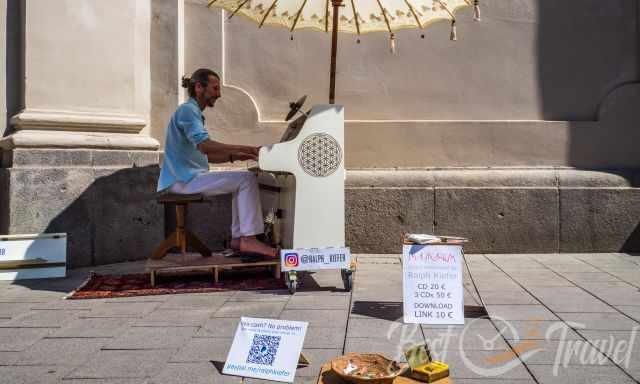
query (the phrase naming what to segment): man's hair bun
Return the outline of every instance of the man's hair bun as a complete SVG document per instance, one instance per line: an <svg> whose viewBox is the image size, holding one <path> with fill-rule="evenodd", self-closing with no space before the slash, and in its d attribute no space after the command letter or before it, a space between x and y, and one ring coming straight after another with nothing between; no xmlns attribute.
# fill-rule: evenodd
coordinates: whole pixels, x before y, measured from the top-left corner
<svg viewBox="0 0 640 384"><path fill-rule="evenodd" d="M189 88L190 83L191 79L190 78L186 76L182 76L181 81L181 86L184 88Z"/></svg>

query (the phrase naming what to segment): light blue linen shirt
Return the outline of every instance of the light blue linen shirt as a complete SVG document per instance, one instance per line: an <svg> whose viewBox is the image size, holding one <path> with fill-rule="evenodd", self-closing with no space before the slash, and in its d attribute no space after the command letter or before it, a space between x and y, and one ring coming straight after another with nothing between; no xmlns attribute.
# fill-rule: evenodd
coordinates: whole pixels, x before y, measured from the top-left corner
<svg viewBox="0 0 640 384"><path fill-rule="evenodd" d="M165 150L164 157L158 182L157 191L165 190L177 182L187 183L197 175L208 171L208 158L197 149L197 145L209 138L208 132L204 125L204 117L197 102L194 98L190 98L187 102L180 105L171 118L166 131Z"/></svg>

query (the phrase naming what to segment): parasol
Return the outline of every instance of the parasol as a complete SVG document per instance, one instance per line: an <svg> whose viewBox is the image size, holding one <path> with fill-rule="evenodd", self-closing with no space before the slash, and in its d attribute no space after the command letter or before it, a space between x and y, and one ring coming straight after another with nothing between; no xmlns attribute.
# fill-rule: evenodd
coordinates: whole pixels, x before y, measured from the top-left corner
<svg viewBox="0 0 640 384"><path fill-rule="evenodd" d="M332 36L329 103L333 104L335 99L335 81L337 50L337 32L359 35L372 32L386 32L390 34L391 51L395 52L395 31L410 28L424 28L436 21L451 20L451 40L457 40L455 11L465 7L474 6L474 20L480 21L479 0L209 0L208 6L220 7L230 12L229 19L237 14L256 22L258 26L269 25L285 27L292 32L297 29L313 29L326 32L332 31Z"/></svg>

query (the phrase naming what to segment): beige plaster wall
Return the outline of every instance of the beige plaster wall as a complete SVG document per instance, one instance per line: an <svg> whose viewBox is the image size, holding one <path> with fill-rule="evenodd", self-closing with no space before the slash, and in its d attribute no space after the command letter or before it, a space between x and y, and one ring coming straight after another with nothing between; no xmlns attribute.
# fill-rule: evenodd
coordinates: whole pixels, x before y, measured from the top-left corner
<svg viewBox="0 0 640 384"><path fill-rule="evenodd" d="M603 121L599 115L601 105L623 85L638 81L638 8L635 0L567 0L560 2L537 0L483 0L483 22L473 22L470 9L458 13L458 42L448 41L449 25L441 23L431 26L421 40L419 31L405 30L397 34L397 55L390 55L388 35L384 33L364 35L358 45L354 36L340 35L337 80L337 102L346 106L347 166L354 167L583 166L638 166L640 161L624 139L635 134L636 114L623 121ZM238 17L223 21L220 10L207 10L205 0L186 0L185 25L185 73L203 65L224 71L223 97L214 110L207 113L209 127L217 138L227 141L260 143L276 141L284 126L279 122L288 110L288 102L304 94L309 94L308 104L325 103L328 97L330 35L313 32L296 32L292 42L288 31L270 27L258 29L256 25ZM603 135L608 137L607 148L598 147Z"/></svg>
<svg viewBox="0 0 640 384"><path fill-rule="evenodd" d="M112 0L108 2L96 0L75 1L71 0L28 0L26 4L25 42L26 76L25 103L28 109L132 114L147 117L150 109L149 48L150 5L148 0Z"/></svg>
<svg viewBox="0 0 640 384"><path fill-rule="evenodd" d="M179 86L180 76L178 68L179 53L178 30L179 25L178 14L178 8L180 0L152 0L151 5L150 57L151 63L150 71L151 83L151 94L150 133L163 145L165 137L165 127L177 105L179 100Z"/></svg>

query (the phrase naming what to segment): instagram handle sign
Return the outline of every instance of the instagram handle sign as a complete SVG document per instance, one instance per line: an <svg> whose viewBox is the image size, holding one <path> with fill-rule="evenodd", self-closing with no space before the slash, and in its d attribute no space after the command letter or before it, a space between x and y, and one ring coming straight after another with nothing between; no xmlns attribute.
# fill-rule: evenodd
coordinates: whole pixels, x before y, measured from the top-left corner
<svg viewBox="0 0 640 384"><path fill-rule="evenodd" d="M284 256L284 266L287 268L293 268L299 266L299 258L297 253L286 253Z"/></svg>

